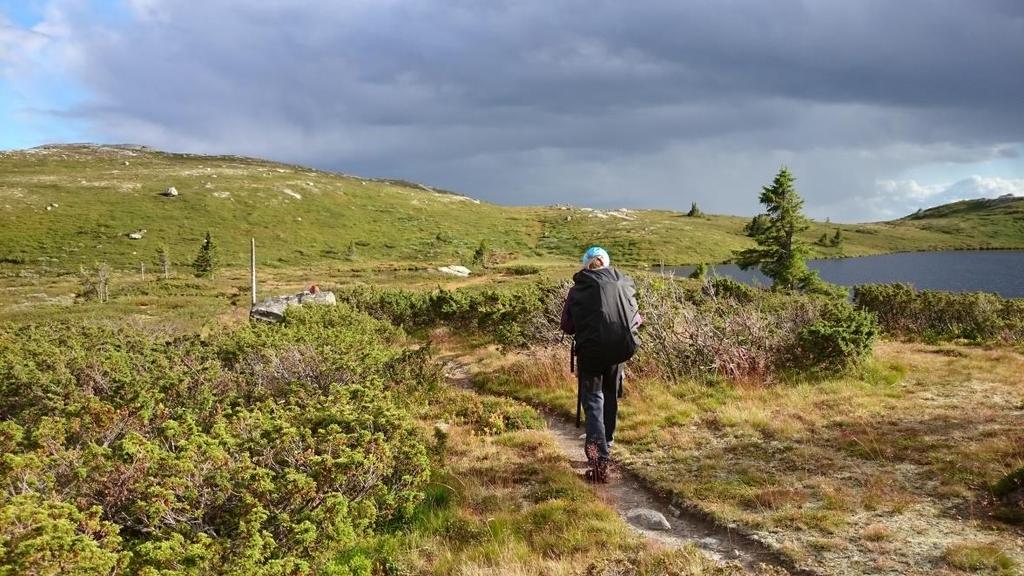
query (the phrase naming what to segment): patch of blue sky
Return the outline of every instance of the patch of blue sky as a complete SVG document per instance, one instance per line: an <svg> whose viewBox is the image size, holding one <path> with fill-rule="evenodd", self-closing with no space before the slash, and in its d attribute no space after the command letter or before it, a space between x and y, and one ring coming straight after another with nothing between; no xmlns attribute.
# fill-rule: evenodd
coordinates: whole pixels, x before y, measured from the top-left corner
<svg viewBox="0 0 1024 576"><path fill-rule="evenodd" d="M30 28L36 24L42 19L45 6L48 3L43 0L0 0L0 15L17 27L26 29Z"/></svg>
<svg viewBox="0 0 1024 576"><path fill-rule="evenodd" d="M77 81L56 69L51 69L46 74L36 73L27 78L7 77L0 75L0 149L24 148L48 143L90 140L88 124L74 114L74 109L86 101L88 96ZM126 0L86 0L69 6L90 25L114 27L129 24L132 17L131 8ZM30 30L45 18L49 0L0 0L0 20L22 29Z"/></svg>
<svg viewBox="0 0 1024 576"><path fill-rule="evenodd" d="M85 101L87 95L74 81L65 78L49 77L44 79L34 78L28 85L13 80L0 78L0 123L4 128L0 133L0 149L12 149L32 147L40 144L88 140L87 125L73 114L74 107Z"/></svg>
<svg viewBox="0 0 1024 576"><path fill-rule="evenodd" d="M27 30L39 23L44 17L48 6L52 0L0 0L0 14L14 25ZM130 19L132 14L131 8L127 0L88 0L76 4L74 8L88 13L90 19L93 23L106 24L114 24L123 22Z"/></svg>

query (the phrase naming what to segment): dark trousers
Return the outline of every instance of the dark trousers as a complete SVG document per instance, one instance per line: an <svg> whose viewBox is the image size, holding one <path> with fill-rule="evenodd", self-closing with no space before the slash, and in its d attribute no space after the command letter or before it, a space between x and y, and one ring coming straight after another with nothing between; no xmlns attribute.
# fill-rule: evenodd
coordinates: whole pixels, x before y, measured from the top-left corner
<svg viewBox="0 0 1024 576"><path fill-rule="evenodd" d="M616 426L618 399L621 395L621 387L624 364L616 364L593 370L579 370L578 381L586 423L586 434L585 449L588 459L592 457L591 451L595 449L597 457L602 460L609 460L608 442L613 440Z"/></svg>

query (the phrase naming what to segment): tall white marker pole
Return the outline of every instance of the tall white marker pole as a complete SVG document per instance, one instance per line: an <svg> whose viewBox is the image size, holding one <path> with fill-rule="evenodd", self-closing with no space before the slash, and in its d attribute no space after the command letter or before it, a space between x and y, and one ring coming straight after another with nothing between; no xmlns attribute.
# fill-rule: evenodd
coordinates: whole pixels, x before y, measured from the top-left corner
<svg viewBox="0 0 1024 576"><path fill-rule="evenodd" d="M251 279L251 302L252 306L255 306L257 302L257 293L256 270L255 240L255 239L251 237L251 259L250 263Z"/></svg>

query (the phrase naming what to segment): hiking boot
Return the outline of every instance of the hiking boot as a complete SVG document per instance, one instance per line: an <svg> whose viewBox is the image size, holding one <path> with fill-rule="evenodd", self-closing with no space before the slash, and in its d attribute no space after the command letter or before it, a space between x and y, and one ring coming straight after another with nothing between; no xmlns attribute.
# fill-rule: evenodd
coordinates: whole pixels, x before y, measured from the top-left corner
<svg viewBox="0 0 1024 576"><path fill-rule="evenodd" d="M600 459L591 461L591 467L585 472L584 477L588 481L596 483L607 483L609 479L609 462L606 460Z"/></svg>

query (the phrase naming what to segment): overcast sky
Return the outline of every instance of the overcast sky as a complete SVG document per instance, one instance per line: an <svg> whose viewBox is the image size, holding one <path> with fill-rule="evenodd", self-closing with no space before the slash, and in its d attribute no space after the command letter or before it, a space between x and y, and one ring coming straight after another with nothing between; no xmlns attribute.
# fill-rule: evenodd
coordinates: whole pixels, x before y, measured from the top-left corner
<svg viewBox="0 0 1024 576"><path fill-rule="evenodd" d="M244 154L366 175L411 179L501 203L684 208L696 200L705 212L753 215L759 190L784 163L793 170L811 216L842 221L881 220L954 199L1024 193L1024 2L1017 0L632 0L0 0L0 149L66 141L131 142L176 151Z"/></svg>

